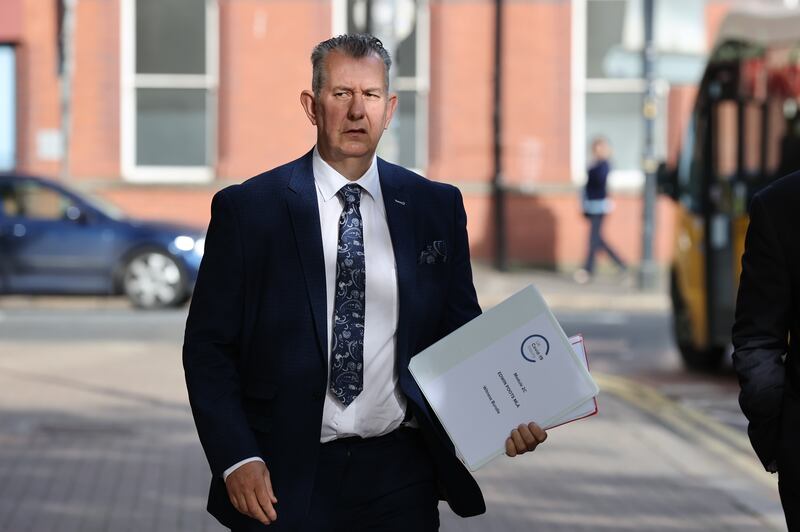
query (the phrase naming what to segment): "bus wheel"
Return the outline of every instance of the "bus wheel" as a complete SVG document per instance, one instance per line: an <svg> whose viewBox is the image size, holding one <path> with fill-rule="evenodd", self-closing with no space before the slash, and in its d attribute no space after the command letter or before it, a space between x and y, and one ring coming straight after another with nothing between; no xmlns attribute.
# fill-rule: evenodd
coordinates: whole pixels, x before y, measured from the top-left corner
<svg viewBox="0 0 800 532"><path fill-rule="evenodd" d="M720 366L725 350L724 346L708 346L704 348L695 347L692 336L692 325L691 318L679 290L673 273L671 285L671 295L673 310L673 335L684 363L688 369L698 371L714 371Z"/></svg>

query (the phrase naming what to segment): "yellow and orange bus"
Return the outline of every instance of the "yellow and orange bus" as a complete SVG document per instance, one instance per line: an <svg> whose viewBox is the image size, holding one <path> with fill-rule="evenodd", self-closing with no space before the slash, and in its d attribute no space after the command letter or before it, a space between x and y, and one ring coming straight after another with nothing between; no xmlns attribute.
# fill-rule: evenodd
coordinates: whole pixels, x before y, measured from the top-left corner
<svg viewBox="0 0 800 532"><path fill-rule="evenodd" d="M685 132L676 168L659 171L660 190L673 198L677 207L674 253L671 271L671 294L673 306L675 340L687 366L694 369L711 369L719 365L729 346L745 236L748 222L747 208L753 195L773 180L800 168L800 11L787 9L762 9L755 11L732 11L725 19L701 81L692 114Z"/></svg>

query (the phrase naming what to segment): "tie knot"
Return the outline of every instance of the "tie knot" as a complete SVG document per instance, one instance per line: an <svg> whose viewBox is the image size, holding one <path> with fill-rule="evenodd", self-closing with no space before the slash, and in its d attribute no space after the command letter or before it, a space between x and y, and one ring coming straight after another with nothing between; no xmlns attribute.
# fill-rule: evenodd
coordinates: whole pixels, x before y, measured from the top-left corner
<svg viewBox="0 0 800 532"><path fill-rule="evenodd" d="M346 205L354 204L355 206L359 205L361 194L361 187L356 184L349 184L344 186L338 191L338 195L342 198Z"/></svg>

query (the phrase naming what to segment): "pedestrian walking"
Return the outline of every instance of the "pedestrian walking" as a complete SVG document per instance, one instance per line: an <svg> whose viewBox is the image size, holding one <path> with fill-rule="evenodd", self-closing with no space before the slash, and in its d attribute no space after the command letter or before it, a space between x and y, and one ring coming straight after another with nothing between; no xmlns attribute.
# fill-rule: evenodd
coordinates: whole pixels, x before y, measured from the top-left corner
<svg viewBox="0 0 800 532"><path fill-rule="evenodd" d="M607 196L607 181L610 170L610 161L611 149L607 140L603 137L597 137L592 142L592 163L588 170L587 181L583 191L582 205L583 213L589 222L590 230L587 257L583 267L575 272L574 280L581 284L588 282L594 274L595 260L598 251L604 251L623 273L627 271L627 266L614 250L607 244L602 233L602 227L605 216L611 212L612 208L611 200Z"/></svg>

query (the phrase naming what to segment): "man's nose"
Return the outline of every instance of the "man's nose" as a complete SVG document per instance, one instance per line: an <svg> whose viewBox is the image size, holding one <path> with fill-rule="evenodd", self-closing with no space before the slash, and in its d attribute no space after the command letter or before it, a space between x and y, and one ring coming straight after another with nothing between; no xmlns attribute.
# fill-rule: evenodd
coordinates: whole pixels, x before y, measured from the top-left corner
<svg viewBox="0 0 800 532"><path fill-rule="evenodd" d="M365 107L363 99L363 95L359 94L355 94L351 101L350 106L348 110L348 119L353 120L357 120L363 117L365 113Z"/></svg>

